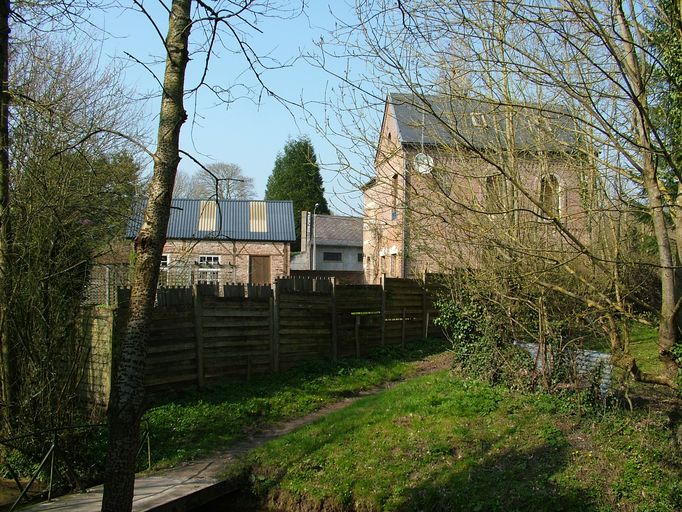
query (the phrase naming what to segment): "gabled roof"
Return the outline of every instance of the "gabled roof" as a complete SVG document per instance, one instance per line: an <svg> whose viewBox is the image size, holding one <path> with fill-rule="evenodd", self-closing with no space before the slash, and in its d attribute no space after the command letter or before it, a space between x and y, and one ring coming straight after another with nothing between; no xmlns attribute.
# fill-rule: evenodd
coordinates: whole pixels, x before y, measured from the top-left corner
<svg viewBox="0 0 682 512"><path fill-rule="evenodd" d="M363 191L364 191L372 187L376 184L377 181L375 177L373 177L370 179L359 188Z"/></svg>
<svg viewBox="0 0 682 512"><path fill-rule="evenodd" d="M173 198L167 232L167 239L205 240L271 241L284 242L292 242L296 239L294 222L293 205L291 201L210 200L186 199L177 199ZM142 224L146 200L139 203L127 228L127 238L134 238Z"/></svg>
<svg viewBox="0 0 682 512"><path fill-rule="evenodd" d="M403 145L420 146L441 146L456 143L460 143L480 149L495 147L504 142L508 129L505 117L509 111L513 111L514 148L520 151L572 151L577 140L575 123L568 115L531 105L516 105L511 108L494 102L457 97L430 95L420 98L412 94L388 93L387 101L392 107L396 117L400 141Z"/></svg>
<svg viewBox="0 0 682 512"><path fill-rule="evenodd" d="M338 216L332 215L316 215L315 220L316 224L315 231L316 244L321 245L359 247L363 246L363 219L360 217Z"/></svg>

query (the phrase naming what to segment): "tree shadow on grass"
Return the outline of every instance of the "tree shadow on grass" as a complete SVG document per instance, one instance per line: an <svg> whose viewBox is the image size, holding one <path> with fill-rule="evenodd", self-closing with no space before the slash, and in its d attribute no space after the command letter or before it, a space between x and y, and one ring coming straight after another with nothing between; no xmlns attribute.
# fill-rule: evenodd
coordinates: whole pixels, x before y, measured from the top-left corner
<svg viewBox="0 0 682 512"><path fill-rule="evenodd" d="M583 488L559 485L551 479L568 462L568 446L545 444L529 451L510 449L502 453L484 453L479 461L456 472L444 474L439 478L419 484L410 491L399 510L403 511L423 510L436 511L585 511L594 509L594 502Z"/></svg>

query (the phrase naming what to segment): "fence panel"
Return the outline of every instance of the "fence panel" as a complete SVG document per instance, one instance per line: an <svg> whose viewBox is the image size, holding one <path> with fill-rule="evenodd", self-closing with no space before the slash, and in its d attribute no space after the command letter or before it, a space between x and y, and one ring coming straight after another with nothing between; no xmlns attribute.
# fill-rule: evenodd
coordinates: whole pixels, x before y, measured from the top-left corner
<svg viewBox="0 0 682 512"><path fill-rule="evenodd" d="M338 342L338 357L355 357L365 355L374 348L381 346L381 323L382 289L380 285L366 285L362 286L348 285L340 285L335 287L336 299L336 319Z"/></svg>
<svg viewBox="0 0 682 512"><path fill-rule="evenodd" d="M331 294L308 292L287 293L281 292L278 299L279 321L279 362L281 369L289 368L302 361L331 357L331 338L332 334L331 309Z"/></svg>
<svg viewBox="0 0 682 512"><path fill-rule="evenodd" d="M201 307L204 360L204 377L207 382L223 380L227 377L243 376L249 379L252 374L271 372L271 316L269 299L247 298L204 298Z"/></svg>
<svg viewBox="0 0 682 512"><path fill-rule="evenodd" d="M383 344L399 344L439 333L440 329L432 323L436 315L431 294L414 281L399 279L385 279L383 285L334 285L326 279L292 278L277 281L274 287L237 284L222 286L223 297L218 297L218 288L213 285L198 285L193 288L183 287L159 288L152 317L145 380L146 387L151 391L162 391L170 387L200 386L229 378L248 378L252 375L287 369L303 361L326 358L363 356ZM117 291L119 305L115 322L119 328L125 320L131 290L122 288Z"/></svg>
<svg viewBox="0 0 682 512"><path fill-rule="evenodd" d="M195 339L195 328L192 310L187 306L168 306L166 307L157 307L153 310L147 353L147 358L145 370L145 386L153 391L160 387L168 387L194 385L197 378L197 359Z"/></svg>
<svg viewBox="0 0 682 512"><path fill-rule="evenodd" d="M425 293L419 282L406 279L385 279L386 306L385 319L385 339L387 344L401 344L408 340L424 338L424 321L425 317L424 306Z"/></svg>

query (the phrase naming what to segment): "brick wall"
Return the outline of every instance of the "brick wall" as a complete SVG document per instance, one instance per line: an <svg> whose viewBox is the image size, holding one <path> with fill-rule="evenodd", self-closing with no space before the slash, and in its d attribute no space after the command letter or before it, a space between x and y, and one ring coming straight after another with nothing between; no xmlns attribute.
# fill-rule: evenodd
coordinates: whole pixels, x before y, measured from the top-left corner
<svg viewBox="0 0 682 512"><path fill-rule="evenodd" d="M221 282L249 282L250 256L269 256L271 277L273 281L280 277L289 275L289 244L280 242L209 241L193 241L171 240L165 244L163 252L170 257L170 270L177 269L182 276L177 281L169 284L176 285L191 285L197 281L196 276L192 278L192 273L198 271L201 265L194 265L200 255L215 255L220 256L220 265L214 268L219 271Z"/></svg>

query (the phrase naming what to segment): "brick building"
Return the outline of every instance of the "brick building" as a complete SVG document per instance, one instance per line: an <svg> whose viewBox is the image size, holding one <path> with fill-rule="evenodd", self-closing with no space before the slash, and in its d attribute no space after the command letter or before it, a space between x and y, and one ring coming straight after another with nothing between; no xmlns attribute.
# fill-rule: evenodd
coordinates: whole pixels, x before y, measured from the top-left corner
<svg viewBox="0 0 682 512"><path fill-rule="evenodd" d="M167 233L167 239L163 252L159 285L186 286L202 283L236 283L267 284L282 276L288 276L290 271L290 245L295 239L293 208L291 201L265 201L231 200L209 201L190 199L173 199ZM128 237L132 239L137 233L141 224L144 209L140 208L129 224Z"/></svg>
<svg viewBox="0 0 682 512"><path fill-rule="evenodd" d="M570 244L550 228L561 223L583 238L591 236L589 226L595 198L594 171L588 151L582 150L577 130L569 116L532 107L507 107L481 101L432 96L420 100L411 95L388 94L375 159L375 174L363 188L364 200L363 246L365 279L369 283L377 283L382 274L392 277L416 277L425 272L447 272L461 267L471 268L480 265L483 247L490 247L489 240L515 245L545 246L557 250L571 250Z"/></svg>

